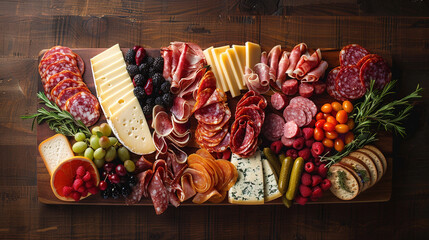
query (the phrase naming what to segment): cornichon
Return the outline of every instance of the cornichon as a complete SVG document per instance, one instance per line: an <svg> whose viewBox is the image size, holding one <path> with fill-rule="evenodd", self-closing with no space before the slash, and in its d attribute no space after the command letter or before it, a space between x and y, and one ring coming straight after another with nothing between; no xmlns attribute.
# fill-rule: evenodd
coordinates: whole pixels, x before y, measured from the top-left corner
<svg viewBox="0 0 429 240"><path fill-rule="evenodd" d="M279 185L279 191L283 194L285 194L286 191L288 186L291 172L293 163L294 162L292 158L291 157L287 157L283 154L280 154L279 157L282 163L282 165L279 177L279 182L278 187Z"/></svg>
<svg viewBox="0 0 429 240"><path fill-rule="evenodd" d="M304 165L304 160L302 157L298 157L294 162L288 187L286 194L286 198L289 200L293 200L297 192L302 172Z"/></svg>
<svg viewBox="0 0 429 240"><path fill-rule="evenodd" d="M280 166L279 161L276 155L272 152L270 148L264 148L263 151L264 154L267 159L272 167L273 167L277 175L278 176L280 172L281 167Z"/></svg>
<svg viewBox="0 0 429 240"><path fill-rule="evenodd" d="M286 195L283 195L282 197L282 201L284 205L288 208L290 208L292 205L292 201L286 198Z"/></svg>

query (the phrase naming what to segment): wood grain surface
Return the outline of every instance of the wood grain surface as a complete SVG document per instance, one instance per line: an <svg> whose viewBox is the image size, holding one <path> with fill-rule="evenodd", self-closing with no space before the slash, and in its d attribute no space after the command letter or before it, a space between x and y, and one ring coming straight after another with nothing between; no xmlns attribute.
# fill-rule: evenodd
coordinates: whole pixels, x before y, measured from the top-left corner
<svg viewBox="0 0 429 240"><path fill-rule="evenodd" d="M0 239L426 239L429 228L429 160L428 126L429 86L429 5L427 0L389 1L352 0L304 1L177 1L81 0L37 1L9 0L0 2L0 148L1 152L0 171ZM417 84L425 88L422 99L417 102L411 115L405 123L408 135L404 138L394 137L392 151L393 171L391 200L383 203L337 204L298 206L288 209L281 206L210 206L169 208L162 216L156 216L152 207L46 205L38 201L37 176L37 132L31 130L31 120L20 120L20 116L34 113L37 109L36 93L38 88L37 58L39 51L59 44L74 48L105 48L119 42L121 46L131 46L138 43L147 47L158 48L176 40L192 41L204 46L253 41L269 47L279 44L287 48L304 41L312 47L337 49L349 43L358 43L375 52L388 52L392 57L393 78L399 80L396 90L396 97L404 96L415 89Z"/></svg>

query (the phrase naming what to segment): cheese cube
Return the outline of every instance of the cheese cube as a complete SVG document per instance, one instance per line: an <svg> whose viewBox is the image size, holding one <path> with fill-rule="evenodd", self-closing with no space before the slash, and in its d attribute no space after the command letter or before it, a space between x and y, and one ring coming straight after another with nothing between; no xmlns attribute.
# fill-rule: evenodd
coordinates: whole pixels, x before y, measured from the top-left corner
<svg viewBox="0 0 429 240"><path fill-rule="evenodd" d="M245 44L246 48L246 66L250 68L251 69L258 63L260 62L261 58L261 48L259 44L254 43L250 42L246 42Z"/></svg>
<svg viewBox="0 0 429 240"><path fill-rule="evenodd" d="M271 165L263 153L261 151L263 169L264 177L264 196L265 202L268 202L278 198L282 196L282 195L278 188L278 177L273 169Z"/></svg>
<svg viewBox="0 0 429 240"><path fill-rule="evenodd" d="M237 84L237 81L235 77L233 72L232 65L229 61L227 52L225 52L220 54L220 58L219 60L221 67L222 70L224 74L225 79L230 91L232 97L235 97L241 95L240 90Z"/></svg>
<svg viewBox="0 0 429 240"><path fill-rule="evenodd" d="M220 63L220 54L226 51L229 47L229 45L225 46L219 47L218 48L214 48L211 50L212 52L213 57L214 61L214 66L217 70L220 79L221 89L225 92L226 92L230 90L226 81L224 73L222 70Z"/></svg>
<svg viewBox="0 0 429 240"><path fill-rule="evenodd" d="M241 90L247 89L247 86L244 84L243 77L242 67L240 63L237 58L235 50L232 48L229 49L228 48L226 54L227 52L229 62L234 75L235 80L240 91Z"/></svg>

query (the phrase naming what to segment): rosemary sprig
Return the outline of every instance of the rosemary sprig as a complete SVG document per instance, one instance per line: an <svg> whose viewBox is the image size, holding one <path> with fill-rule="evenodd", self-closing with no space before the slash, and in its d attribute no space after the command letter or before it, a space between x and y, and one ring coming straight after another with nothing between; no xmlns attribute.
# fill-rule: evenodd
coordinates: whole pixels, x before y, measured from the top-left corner
<svg viewBox="0 0 429 240"><path fill-rule="evenodd" d="M338 176L337 174L338 180L340 187L341 188L347 192L352 193L352 192L349 188L346 183L346 173L342 171L338 171Z"/></svg>
<svg viewBox="0 0 429 240"><path fill-rule="evenodd" d="M77 133L80 132L84 133L87 137L91 136L90 130L79 120L75 120L73 116L69 112L62 110L55 104L50 101L43 92L39 92L37 95L40 100L40 102L45 104L48 108L53 110L49 111L43 107L38 109L37 113L32 115L25 116L21 116L22 119L33 119L32 126L33 131L35 121L39 124L45 121L48 125L50 129L58 133L63 134L67 136L73 136Z"/></svg>

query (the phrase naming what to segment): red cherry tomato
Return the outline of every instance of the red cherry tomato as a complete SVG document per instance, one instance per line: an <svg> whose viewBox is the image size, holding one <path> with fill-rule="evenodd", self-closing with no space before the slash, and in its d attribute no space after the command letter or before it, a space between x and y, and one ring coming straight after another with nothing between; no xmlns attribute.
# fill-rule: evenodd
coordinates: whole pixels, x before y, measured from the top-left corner
<svg viewBox="0 0 429 240"><path fill-rule="evenodd" d="M336 117L330 116L326 119L326 122L332 123L333 125L337 125L338 123L336 119L334 118Z"/></svg>
<svg viewBox="0 0 429 240"><path fill-rule="evenodd" d="M348 115L346 111L345 110L341 110L339 111L338 111L336 115L336 119L339 123L343 124L347 123L348 117Z"/></svg>
<svg viewBox="0 0 429 240"><path fill-rule="evenodd" d="M334 131L336 127L335 125L329 122L326 122L323 127L323 130L328 131Z"/></svg>
<svg viewBox="0 0 429 240"><path fill-rule="evenodd" d="M354 140L354 136L353 132L350 132L346 134L345 139L345 144L348 144Z"/></svg>
<svg viewBox="0 0 429 240"><path fill-rule="evenodd" d="M324 124L325 124L326 120L325 119L321 119L317 121L315 125L315 127L320 128L322 129Z"/></svg>
<svg viewBox="0 0 429 240"><path fill-rule="evenodd" d="M323 118L323 114L324 113L321 112L317 113L316 118L316 120L324 119Z"/></svg>
<svg viewBox="0 0 429 240"><path fill-rule="evenodd" d="M323 140L325 136L323 135L325 135L323 129L321 128L316 127L314 130L314 134L313 136L316 141L321 141Z"/></svg>
<svg viewBox="0 0 429 240"><path fill-rule="evenodd" d="M338 138L338 133L335 131L326 131L325 133L325 137L329 139L333 140L337 138Z"/></svg>
<svg viewBox="0 0 429 240"><path fill-rule="evenodd" d="M326 117L332 116L328 113L323 113L323 118L326 119L328 118Z"/></svg>

